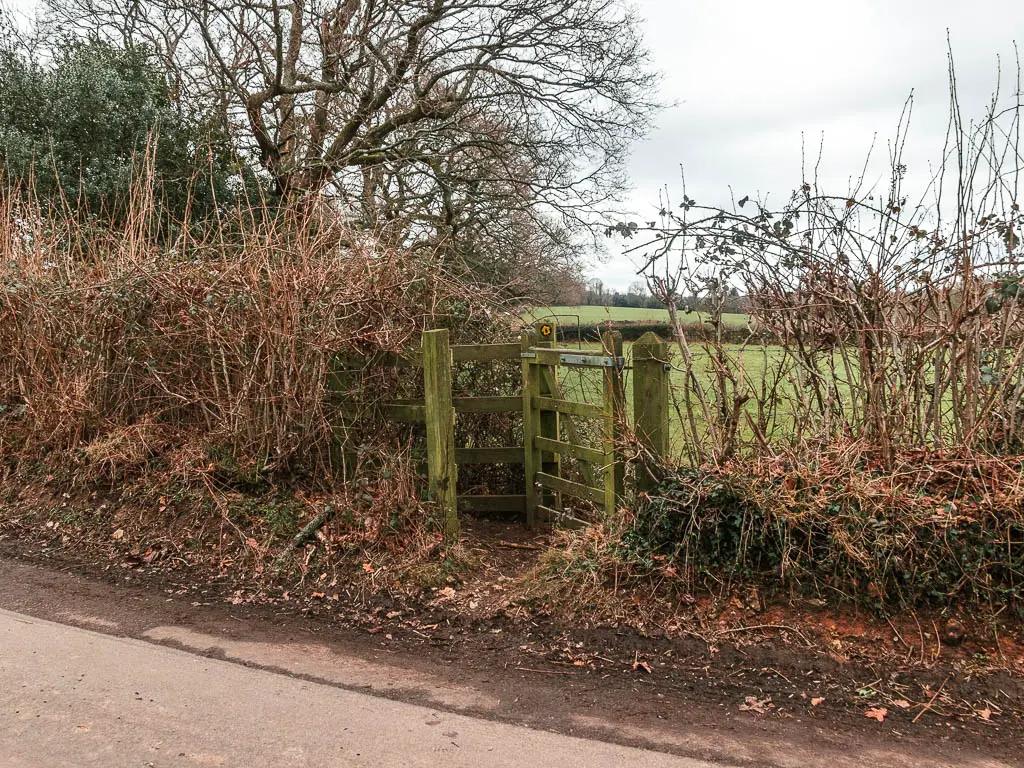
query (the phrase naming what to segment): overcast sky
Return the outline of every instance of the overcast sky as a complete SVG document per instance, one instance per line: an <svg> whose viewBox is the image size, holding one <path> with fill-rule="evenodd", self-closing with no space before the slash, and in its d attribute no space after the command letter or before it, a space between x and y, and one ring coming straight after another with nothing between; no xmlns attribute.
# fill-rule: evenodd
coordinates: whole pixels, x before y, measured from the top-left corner
<svg viewBox="0 0 1024 768"><path fill-rule="evenodd" d="M630 165L634 186L629 205L638 220L656 220L661 188L680 198L683 169L689 195L700 203L726 204L730 185L738 197L748 194L782 202L801 181L801 140L814 154L824 138L821 178L826 191L844 193L851 175L857 175L874 140L878 159L873 178L883 179L888 139L893 136L906 98L913 90L915 99L907 159L912 171L922 172L940 156L948 115L946 52L948 30L956 62L963 112L967 117L981 116L995 86L999 56L1011 87L1015 71L1014 35L1024 35L1024 2L1014 0L635 0L656 68L663 73L663 100L676 104L660 115L651 137L635 146ZM608 261L594 264L591 272L612 287L624 288L636 278L633 266L612 242ZM36 0L0 0L24 12L38 5Z"/></svg>
<svg viewBox="0 0 1024 768"><path fill-rule="evenodd" d="M659 188L667 187L676 200L681 196L680 167L685 173L687 193L700 203L725 204L730 184L738 197L764 195L781 204L801 181L801 136L815 155L824 136L824 159L820 173L826 191L846 192L850 177L858 175L874 139L879 161L871 173L883 183L888 146L909 93L915 92L907 161L925 174L928 162L939 160L948 119L947 29L955 58L964 117L981 116L996 84L999 56L1011 90L1015 89L1015 34L1024 37L1024 3L1019 0L794 0L636 0L656 66L664 75L664 98L677 104L661 115L650 138L636 146L630 163L635 187L631 202L639 220L655 220L659 205ZM623 288L636 278L629 259L614 256L591 271L611 286Z"/></svg>

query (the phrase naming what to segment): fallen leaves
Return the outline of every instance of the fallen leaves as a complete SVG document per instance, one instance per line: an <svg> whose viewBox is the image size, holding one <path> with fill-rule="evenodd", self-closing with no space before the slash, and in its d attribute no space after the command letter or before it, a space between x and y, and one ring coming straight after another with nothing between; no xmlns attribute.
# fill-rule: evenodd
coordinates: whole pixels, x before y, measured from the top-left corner
<svg viewBox="0 0 1024 768"><path fill-rule="evenodd" d="M739 705L739 711L748 711L760 714L764 714L769 710L775 708L770 696L763 699L759 699L755 696L746 696L743 703Z"/></svg>
<svg viewBox="0 0 1024 768"><path fill-rule="evenodd" d="M822 697L816 697L811 699L811 706L816 707L823 703L825 699Z"/></svg>
<svg viewBox="0 0 1024 768"><path fill-rule="evenodd" d="M881 723L883 722L888 714L888 709L883 707L871 707L864 713L865 717L874 719Z"/></svg>

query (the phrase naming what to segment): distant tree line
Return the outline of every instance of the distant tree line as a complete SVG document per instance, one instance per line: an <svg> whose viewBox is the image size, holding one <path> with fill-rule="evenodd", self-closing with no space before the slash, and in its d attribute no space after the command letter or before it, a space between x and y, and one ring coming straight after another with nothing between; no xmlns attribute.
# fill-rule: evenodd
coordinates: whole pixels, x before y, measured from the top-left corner
<svg viewBox="0 0 1024 768"><path fill-rule="evenodd" d="M594 278L589 280L568 282L561 286L557 303L569 306L601 306L652 309L663 309L667 305L659 298L652 295L645 281L633 281L624 292L607 287L600 279ZM679 309L685 312L701 311L708 312L719 306L722 312L741 314L747 312L747 300L734 285L720 290L680 297L677 303Z"/></svg>

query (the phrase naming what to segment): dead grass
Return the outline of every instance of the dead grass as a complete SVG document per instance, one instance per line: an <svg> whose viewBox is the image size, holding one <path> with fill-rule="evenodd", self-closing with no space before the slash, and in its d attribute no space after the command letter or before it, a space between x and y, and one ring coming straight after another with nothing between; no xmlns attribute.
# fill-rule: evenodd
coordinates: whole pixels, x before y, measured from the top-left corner
<svg viewBox="0 0 1024 768"><path fill-rule="evenodd" d="M682 595L713 595L722 600L748 588L759 588L768 596L802 597L860 605L877 612L906 611L919 606L961 608L1017 622L1024 581L1024 458L919 451L903 453L889 468L881 459L867 461L860 447L835 445L811 458L805 454L737 460L722 468L682 469L670 474L657 491L612 521L580 533L563 534L561 542L543 557L535 575L538 592L578 613L602 609L621 590L641 602L672 600Z"/></svg>
<svg viewBox="0 0 1024 768"><path fill-rule="evenodd" d="M432 505L423 502L411 432L386 420L379 405L420 385L414 369L374 363L416 346L425 328L446 327L475 341L505 326L495 288L466 284L425 248L412 249L346 223L339 211L321 199L283 204L257 201L222 210L215 220L154 226L158 204L142 172L116 232L82 210L43 207L32 190L0 185L0 445L5 499L0 525L24 531L40 527L65 545L90 547L98 556L176 569L200 565L233 577L259 577L319 585L356 583L370 592L397 588L423 564L456 570L463 558L458 549L443 549Z"/></svg>
<svg viewBox="0 0 1024 768"><path fill-rule="evenodd" d="M380 593L401 592L435 573L459 571L466 557L459 548L446 547L433 505L420 501L415 465L409 451L396 444L389 452L365 458L353 480L325 489L279 486L257 494L241 492L218 481L215 471L196 469L186 475L165 468L131 476L109 486L73 480L74 469L61 459L30 463L6 472L0 483L0 528L28 540L42 540L55 549L65 548L89 560L164 571L173 579L176 572L191 580L227 578L268 586L278 584L327 592L337 590L368 597Z"/></svg>
<svg viewBox="0 0 1024 768"><path fill-rule="evenodd" d="M246 480L317 475L325 478L344 471L345 455L383 432L373 407L402 385L403 372L382 366L343 380L331 376L337 359L362 360L415 346L422 328L455 324L463 332L499 323L488 289L451 280L429 253L407 251L347 226L326 204L305 202L282 208L260 203L225 211L220 219L200 227L182 225L170 241L148 229L154 204L150 188L141 182L131 202L125 231L108 231L82 213L42 208L30 191L0 187L0 446L6 455L32 456L63 451L107 481L181 446L202 446L206 459ZM363 411L361 419L342 419L337 398Z"/></svg>

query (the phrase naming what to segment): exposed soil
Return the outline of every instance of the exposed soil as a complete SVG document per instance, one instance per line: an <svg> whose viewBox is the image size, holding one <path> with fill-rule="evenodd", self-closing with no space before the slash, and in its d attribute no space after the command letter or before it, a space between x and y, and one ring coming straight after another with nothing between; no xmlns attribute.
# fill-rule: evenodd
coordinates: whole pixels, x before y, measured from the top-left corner
<svg viewBox="0 0 1024 768"><path fill-rule="evenodd" d="M645 628L567 620L511 595L518 575L531 567L543 543L515 524L471 520L466 544L478 566L469 574L415 597L359 596L347 586L315 581L301 589L246 583L214 569L154 567L137 558L99 561L96 553L10 529L0 540L0 607L140 638L155 626L174 626L219 637L282 644L313 638L337 652L429 674L485 693L496 706L458 708L478 715L746 765L1012 765L1024 765L1024 682L1021 640L947 619L911 616L892 622L847 610L832 612L806 602L752 606L738 599L714 627L661 626Z"/></svg>

